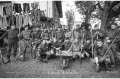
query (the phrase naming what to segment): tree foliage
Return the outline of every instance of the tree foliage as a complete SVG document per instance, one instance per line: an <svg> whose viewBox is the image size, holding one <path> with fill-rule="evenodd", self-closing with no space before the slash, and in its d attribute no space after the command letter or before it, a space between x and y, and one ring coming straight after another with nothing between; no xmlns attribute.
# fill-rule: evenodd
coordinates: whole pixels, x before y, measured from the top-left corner
<svg viewBox="0 0 120 79"><path fill-rule="evenodd" d="M92 16L94 16L91 14L95 11L96 7L96 1L76 1L75 4L77 8L79 13L84 16L85 16L84 20L85 22L89 22Z"/></svg>
<svg viewBox="0 0 120 79"><path fill-rule="evenodd" d="M110 24L111 22L112 24L112 20L113 22L116 16L117 18L120 13L120 1L76 1L75 4L78 9L78 12L86 17L84 18L85 22L89 22L91 19L92 18L97 18L101 20L101 29L105 30Z"/></svg>
<svg viewBox="0 0 120 79"><path fill-rule="evenodd" d="M114 22L115 17L117 17L120 13L120 1L105 1L101 3L101 1L98 1L98 6L100 18L102 23L101 22L101 27L102 29L106 29L110 24L110 22L111 24L113 20ZM101 13L100 14L100 12L101 12Z"/></svg>

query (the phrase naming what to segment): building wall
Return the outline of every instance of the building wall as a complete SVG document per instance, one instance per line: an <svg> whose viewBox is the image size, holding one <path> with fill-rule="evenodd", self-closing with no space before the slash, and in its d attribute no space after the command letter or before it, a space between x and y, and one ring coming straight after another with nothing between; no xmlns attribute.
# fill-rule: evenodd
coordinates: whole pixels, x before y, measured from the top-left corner
<svg viewBox="0 0 120 79"><path fill-rule="evenodd" d="M58 10L54 1L39 1L39 6L40 10L44 10L45 12L46 18L48 16L50 18L54 18L52 19L56 20L60 22L60 17L58 11ZM47 6L47 4L48 4L48 5Z"/></svg>
<svg viewBox="0 0 120 79"><path fill-rule="evenodd" d="M45 13L46 17L53 18L53 2L51 1L39 1L39 9L45 11Z"/></svg>

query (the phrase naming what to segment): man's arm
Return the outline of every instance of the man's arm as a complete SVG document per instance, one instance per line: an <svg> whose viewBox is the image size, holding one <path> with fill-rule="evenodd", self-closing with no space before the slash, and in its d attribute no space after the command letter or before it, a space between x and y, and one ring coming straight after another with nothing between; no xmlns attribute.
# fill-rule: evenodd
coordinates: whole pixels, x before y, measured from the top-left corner
<svg viewBox="0 0 120 79"><path fill-rule="evenodd" d="M22 30L21 34L18 34L18 38L22 39L23 37L23 32Z"/></svg>
<svg viewBox="0 0 120 79"><path fill-rule="evenodd" d="M72 43L68 51L69 53L71 51L73 47L73 43Z"/></svg>
<svg viewBox="0 0 120 79"><path fill-rule="evenodd" d="M4 35L0 37L0 39L1 39L5 38L8 34L8 30L3 34Z"/></svg>
<svg viewBox="0 0 120 79"><path fill-rule="evenodd" d="M95 47L94 50L94 57L97 57L97 51Z"/></svg>

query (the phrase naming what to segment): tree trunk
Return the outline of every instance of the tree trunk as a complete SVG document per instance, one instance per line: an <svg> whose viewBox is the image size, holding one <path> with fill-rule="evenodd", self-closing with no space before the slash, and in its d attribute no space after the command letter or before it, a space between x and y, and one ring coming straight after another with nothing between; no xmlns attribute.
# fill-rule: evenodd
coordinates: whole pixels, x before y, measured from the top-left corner
<svg viewBox="0 0 120 79"><path fill-rule="evenodd" d="M108 14L109 6L109 2L107 0L105 3L103 14L101 21L101 28L100 28L102 31L106 31L107 27L107 25L110 23L107 21L108 17L109 12Z"/></svg>
<svg viewBox="0 0 120 79"><path fill-rule="evenodd" d="M90 19L90 15L88 14L86 14L85 21L86 22L88 23Z"/></svg>

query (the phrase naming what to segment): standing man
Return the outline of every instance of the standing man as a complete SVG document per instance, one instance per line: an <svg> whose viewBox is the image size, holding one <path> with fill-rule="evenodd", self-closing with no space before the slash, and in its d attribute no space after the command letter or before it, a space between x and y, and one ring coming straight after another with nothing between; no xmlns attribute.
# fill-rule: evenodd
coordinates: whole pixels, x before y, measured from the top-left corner
<svg viewBox="0 0 120 79"><path fill-rule="evenodd" d="M8 59L7 63L10 62L11 52L12 47L13 49L13 53L14 51L13 56L16 61L17 50L18 44L17 45L18 41L18 33L19 33L15 26L16 25L14 25L10 27L12 28L6 31L6 33L0 38L2 39L6 37L7 37L8 41L7 43L8 47L7 52L7 59Z"/></svg>
<svg viewBox="0 0 120 79"><path fill-rule="evenodd" d="M28 25L25 25L24 29L25 28L25 30L23 30L21 34L18 36L22 39L19 43L19 45L21 49L20 55L23 59L24 60L27 47L28 48L30 48L30 53L32 49L31 44L32 40L31 39L31 32L28 28Z"/></svg>

